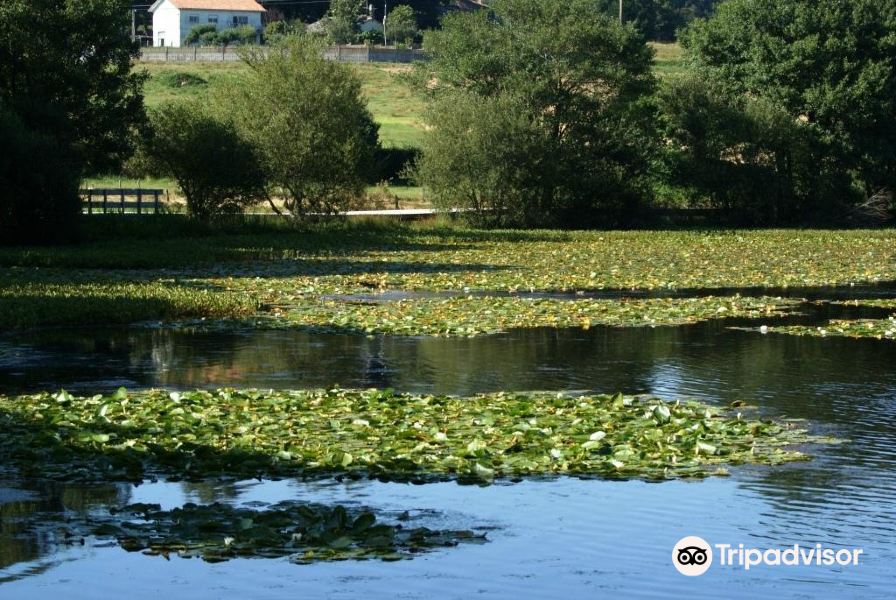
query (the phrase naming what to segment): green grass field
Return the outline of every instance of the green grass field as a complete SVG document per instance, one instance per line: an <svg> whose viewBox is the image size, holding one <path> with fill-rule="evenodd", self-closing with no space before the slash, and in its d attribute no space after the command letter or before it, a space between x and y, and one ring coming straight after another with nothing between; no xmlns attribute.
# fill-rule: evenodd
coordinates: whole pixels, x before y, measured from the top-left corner
<svg viewBox="0 0 896 600"><path fill-rule="evenodd" d="M349 66L359 74L370 110L380 127L380 138L384 146L391 147L417 146L423 133L422 116L423 100L409 89L401 80L400 73L409 69L407 65L362 64ZM146 71L149 76L145 88L146 103L149 108L165 103L186 99L202 100L210 97L216 89L229 82L239 82L246 74L248 67L241 63L140 63L137 68Z"/></svg>

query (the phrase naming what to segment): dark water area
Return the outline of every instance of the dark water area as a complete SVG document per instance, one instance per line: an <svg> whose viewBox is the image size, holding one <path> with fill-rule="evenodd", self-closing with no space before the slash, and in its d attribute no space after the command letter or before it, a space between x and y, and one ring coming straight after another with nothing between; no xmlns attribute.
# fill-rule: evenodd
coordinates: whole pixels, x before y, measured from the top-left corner
<svg viewBox="0 0 896 600"><path fill-rule="evenodd" d="M218 598L222 597L311 598L700 597L891 598L896 568L896 343L891 341L793 337L730 328L765 323L722 321L683 327L573 330L524 330L470 339L449 339L326 335L295 331L209 332L161 329L45 330L0 338L0 394L62 388L90 394L119 387L180 389L206 387L307 388L325 386L394 388L399 391L465 395L500 390L538 390L647 393L667 398L696 398L719 406L743 400L768 417L806 419L813 430L846 440L843 444L807 448L814 460L777 467L733 467L731 477L657 483L560 478L480 487L443 483L420 486L366 481L187 482L85 487L0 480L0 598L94 598L100 596ZM132 502L157 502L170 509L188 501L246 503L304 500L368 506L389 514L417 510L438 527L488 527L490 544L442 550L400 563L346 562L298 566L279 559L238 560L217 564L130 554L109 543L68 544L51 530L21 531L16 519L43 511L85 511ZM749 571L714 565L704 577L686 578L671 563L672 546L685 535L699 535L710 542L764 548L821 545L865 550L859 566L755 567ZM867 309L821 306L808 309L785 322L814 323L829 317L868 316Z"/></svg>

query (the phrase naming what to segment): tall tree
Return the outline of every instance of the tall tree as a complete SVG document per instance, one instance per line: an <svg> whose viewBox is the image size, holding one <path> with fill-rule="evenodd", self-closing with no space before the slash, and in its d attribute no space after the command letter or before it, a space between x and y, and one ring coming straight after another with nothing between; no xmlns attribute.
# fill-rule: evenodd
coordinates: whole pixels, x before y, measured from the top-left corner
<svg viewBox="0 0 896 600"><path fill-rule="evenodd" d="M354 42L358 32L358 22L365 9L364 0L331 0L327 23L327 35L331 42L339 44L345 44Z"/></svg>
<svg viewBox="0 0 896 600"><path fill-rule="evenodd" d="M729 106L762 104L770 111L785 115L791 125L798 125L798 134L807 138L808 152L806 159L817 176L802 182L793 177L792 157L778 157L778 175L790 179L791 194L801 199L800 210L807 211L812 204L850 197L850 190L866 198L896 183L896 2L872 0L788 0L730 0L720 5L712 19L696 21L682 39L697 78L714 84ZM759 158L768 161L768 153Z"/></svg>
<svg viewBox="0 0 896 600"><path fill-rule="evenodd" d="M468 214L486 224L525 226L589 226L614 224L644 196L643 182L652 143L644 103L653 88L652 52L633 28L601 14L599 0L494 0L492 15L485 11L448 15L441 31L428 32L423 41L432 61L417 68L421 87L434 98L428 116L429 128L418 167L420 180L432 189L435 200L443 205L478 209Z"/></svg>
<svg viewBox="0 0 896 600"><path fill-rule="evenodd" d="M363 191L365 180L370 173L377 144L377 128L361 94L361 84L355 73L345 65L323 59L320 45L309 37L293 37L268 52L256 49L249 49L243 57L251 68L245 80L227 90L220 103L225 111L229 111L242 136L254 146L262 160L271 194L284 197L287 210L297 217L334 212L345 208L346 204Z"/></svg>
<svg viewBox="0 0 896 600"><path fill-rule="evenodd" d="M137 50L130 40L130 14L128 0L3 0L0 4L0 106L14 116L7 119L8 124L21 132L12 139L25 140L29 131L36 141L13 153L21 156L52 146L59 155L50 160L37 160L29 166L36 174L30 181L46 181L54 177L44 177L36 172L65 161L65 172L76 178L75 185L63 186L68 190L77 190L77 179L90 171L115 169L131 150L130 129L144 118L141 88L144 76L132 72L131 64ZM54 219L62 223L73 223L78 213L77 195L65 203L58 203ZM47 224L48 213L36 206L44 201L38 193L22 189L36 215L44 215L33 222ZM20 226L27 226L29 218L16 219Z"/></svg>

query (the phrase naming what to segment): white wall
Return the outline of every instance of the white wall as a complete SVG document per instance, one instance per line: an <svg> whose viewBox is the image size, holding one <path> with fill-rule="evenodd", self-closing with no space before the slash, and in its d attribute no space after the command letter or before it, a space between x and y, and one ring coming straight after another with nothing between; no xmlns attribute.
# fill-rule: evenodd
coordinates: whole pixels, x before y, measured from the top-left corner
<svg viewBox="0 0 896 600"><path fill-rule="evenodd" d="M153 14L153 46L179 46L183 38L180 25L181 21L180 11L176 7L166 0L156 10ZM185 37L186 32L182 33Z"/></svg>
<svg viewBox="0 0 896 600"><path fill-rule="evenodd" d="M154 46L180 47L189 31L195 26L208 24L217 17L217 30L234 28L234 17L245 17L248 21L248 25L260 29L262 25L262 13L258 12L232 11L185 10L181 11L167 0L153 13L153 26ZM199 22L190 22L190 17L195 17Z"/></svg>

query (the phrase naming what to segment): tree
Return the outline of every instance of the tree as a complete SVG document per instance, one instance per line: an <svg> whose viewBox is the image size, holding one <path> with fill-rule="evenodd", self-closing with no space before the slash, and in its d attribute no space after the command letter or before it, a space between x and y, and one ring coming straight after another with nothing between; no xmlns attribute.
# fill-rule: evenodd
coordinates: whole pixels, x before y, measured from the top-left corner
<svg viewBox="0 0 896 600"><path fill-rule="evenodd" d="M78 161L72 157L70 148L65 147L51 134L30 130L14 112L5 109L0 102L0 138L3 142L3 150L0 154L0 244L27 244L44 241L65 241L71 239L75 233L73 220L80 212Z"/></svg>
<svg viewBox="0 0 896 600"><path fill-rule="evenodd" d="M794 219L830 212L843 201L859 201L895 184L896 151L896 3L867 0L844 2L837 0L731 0L720 5L712 19L696 21L682 39L697 78L712 82L728 107L763 105L767 112L785 116L792 134L805 141L804 164L794 164L795 157L780 149L755 159L775 163L776 172L786 180L789 195L797 200L787 218ZM797 175L807 169L817 174L806 181ZM722 150L730 154L736 150L735 146ZM750 167L755 162L739 161Z"/></svg>
<svg viewBox="0 0 896 600"><path fill-rule="evenodd" d="M2 207L7 223L16 223L19 228L31 227L27 215L41 214L48 218L48 210L62 211L57 217L34 224L36 234L50 235L49 222L74 229L78 217L77 184L58 181L63 172L76 180L88 172L113 170L130 154L132 143L129 131L144 118L141 90L143 75L131 73L131 61L136 55L136 48L129 39L129 4L124 0L3 0L0 4L0 104L5 112L6 129L16 131L17 146L10 161L29 155L35 158L30 164L22 163L31 173L15 175L13 183L7 170L0 182L0 188L12 185L22 186L25 179L36 185L34 193ZM46 181L60 183L51 194L35 193ZM69 194L69 201L60 201L59 194ZM53 148L54 156L38 156ZM62 168L60 174L49 171Z"/></svg>
<svg viewBox="0 0 896 600"><path fill-rule="evenodd" d="M492 16L485 11L447 15L441 31L428 32L423 41L432 61L416 68L419 84L433 98L427 117L429 128L418 165L418 179L432 190L435 202L446 207L459 206L476 209L467 215L487 225L584 227L615 224L632 212L645 194L645 176L652 145L646 101L655 84L651 71L652 53L635 30L599 13L594 0L494 0Z"/></svg>
<svg viewBox="0 0 896 600"><path fill-rule="evenodd" d="M392 41L406 44L410 44L418 34L416 15L413 9L407 5L401 5L396 7L387 15L385 24L388 37Z"/></svg>
<svg viewBox="0 0 896 600"><path fill-rule="evenodd" d="M358 22L365 9L365 3L360 0L331 0L326 25L327 36L332 43L339 44L353 43L358 33Z"/></svg>
<svg viewBox="0 0 896 600"><path fill-rule="evenodd" d="M186 200L189 213L199 220L208 221L223 215L239 213L246 207L265 197L264 172L252 146L239 135L234 125L213 116L197 103L167 104L150 112L150 127L142 146L140 155L142 166L146 172L175 179Z"/></svg>
<svg viewBox="0 0 896 600"><path fill-rule="evenodd" d="M310 38L293 38L267 52L254 49L244 52L244 59L250 68L247 78L227 91L221 103L231 114L243 137L251 142L261 157L272 193L285 196L285 207L296 217L339 211L354 197L361 193L372 165L377 145L377 128L362 96L360 80L349 67L322 58L321 47Z"/></svg>
<svg viewBox="0 0 896 600"><path fill-rule="evenodd" d="M131 71L131 61L137 57L137 48L130 41L130 4L125 0L4 0L0 6L0 97L7 107L20 116L26 126L37 131L52 133L62 145L73 149L84 170L98 172L114 169L132 150L128 129L142 121L143 114L142 83L146 77Z"/></svg>

